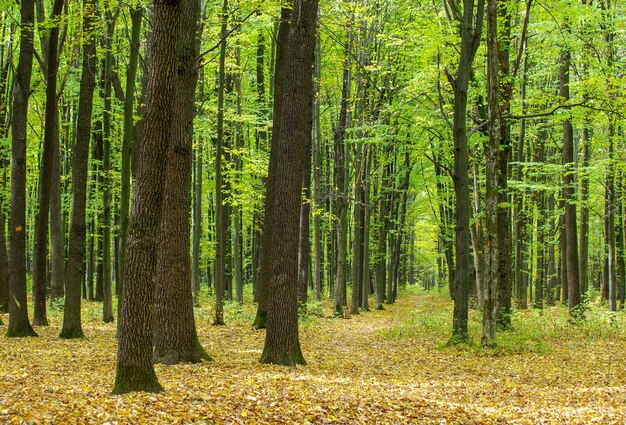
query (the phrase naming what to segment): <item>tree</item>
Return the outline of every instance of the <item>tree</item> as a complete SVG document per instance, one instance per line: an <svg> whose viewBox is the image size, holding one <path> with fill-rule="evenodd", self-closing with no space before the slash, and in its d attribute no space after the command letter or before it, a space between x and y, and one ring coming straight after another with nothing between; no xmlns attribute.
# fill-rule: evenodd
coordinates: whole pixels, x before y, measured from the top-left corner
<svg viewBox="0 0 626 425"><path fill-rule="evenodd" d="M33 295L34 311L33 324L37 326L48 326L46 311L46 270L48 246L48 233L50 202L54 164L55 160L54 155L59 149L54 145L58 144L57 76L59 62L58 57L59 22L54 22L61 16L64 0L55 0L53 6L50 19L53 23L47 38L46 91L45 123L43 151L40 169L38 198L39 208L35 215L34 247L33 254Z"/></svg>
<svg viewBox="0 0 626 425"><path fill-rule="evenodd" d="M273 129L270 144L270 156L265 194L263 232L260 245L259 254L258 281L258 306L253 326L258 329L266 328L267 320L270 289L270 279L272 271L273 248L274 248L272 219L267 217L273 217L276 167L277 167L278 155L271 155L271 152L277 152L279 148L280 129L282 124L282 101L285 72L286 51L290 33L290 20L292 11L291 2L282 6L277 39L274 80Z"/></svg>
<svg viewBox="0 0 626 425"><path fill-rule="evenodd" d="M191 24L182 21L180 15L186 0L156 0L154 4L153 30L147 99L144 127L129 225L124 273L123 307L120 319L116 375L113 394L121 394L133 391L160 392L162 388L157 379L152 362L152 335L154 288L157 249L160 241L159 234L162 212L165 173L170 136L172 129L172 112L179 92L176 84L181 26Z"/></svg>
<svg viewBox="0 0 626 425"><path fill-rule="evenodd" d="M193 314L193 297L191 281L190 246L190 193L192 170L193 120L195 112L195 94L198 78L197 59L199 52L199 27L198 23L200 4L199 0L185 1L181 9L181 21L185 23L179 42L177 85L178 93L172 109L172 119L163 200L163 214L161 222L161 239L157 257L156 291L155 300L156 324L154 362L168 364L183 362L195 363L211 359L199 343Z"/></svg>
<svg viewBox="0 0 626 425"><path fill-rule="evenodd" d="M28 104L31 87L32 65L34 50L33 40L34 14L34 0L23 0L20 7L21 17L20 52L15 77L15 84L13 104L12 133L11 184L10 239L9 268L9 323L6 336L13 337L38 336L29 324L26 290L26 153Z"/></svg>
<svg viewBox="0 0 626 425"><path fill-rule="evenodd" d="M272 155L277 155L273 214L266 217L266 223L272 225L274 234L282 234L281 238L276 240L272 252L272 261L268 310L267 332L261 362L293 366L305 363L301 350L298 335L297 283L298 279L298 243L301 200L302 179L292 176L302 176L305 155L311 155L305 149L307 138L307 131L311 132L310 122L312 107L312 84L315 42L316 21L318 4L318 0L295 0L286 55L289 60L285 65L285 74L279 143Z"/></svg>
<svg viewBox="0 0 626 425"><path fill-rule="evenodd" d="M448 71L447 76L454 93L454 116L452 126L454 145L454 164L453 177L456 200L455 212L456 218L455 285L453 323L453 340L463 342L468 340L468 297L471 276L470 272L469 237L470 194L468 176L468 164L467 107L467 98L471 69L479 45L482 31L484 12L484 0L479 0L475 6L475 0L463 0L463 11L461 12L455 0L448 0L447 4L452 15L458 21L461 41L458 66L455 77Z"/></svg>
<svg viewBox="0 0 626 425"><path fill-rule="evenodd" d="M85 218L87 175L89 147L91 132L92 113L97 64L96 47L97 43L98 7L96 0L83 0L83 26L85 33L85 41L83 45L83 64L80 88L79 108L77 130L77 140L73 153L73 169L72 209L71 214L67 269L66 294L61 338L83 338L81 319L81 284L84 274L86 228Z"/></svg>

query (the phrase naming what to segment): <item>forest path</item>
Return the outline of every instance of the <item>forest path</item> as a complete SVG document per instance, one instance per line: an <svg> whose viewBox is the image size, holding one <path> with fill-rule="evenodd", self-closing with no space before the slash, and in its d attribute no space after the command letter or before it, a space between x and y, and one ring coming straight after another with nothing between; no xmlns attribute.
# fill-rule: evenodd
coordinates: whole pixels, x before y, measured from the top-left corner
<svg viewBox="0 0 626 425"><path fill-rule="evenodd" d="M212 308L196 308L197 325L201 342L216 361L194 365L156 366L165 393L110 396L115 370L115 324L100 324L100 305L88 301L85 306L84 327L87 339L76 341L61 341L57 337L61 323L60 311L51 312L51 327L38 329L40 338L10 339L0 336L0 423L342 423L625 423L626 377L623 372L626 353L626 335L623 312L618 315L615 327L603 326L604 313L593 313L586 325L570 326L563 307L518 313L513 317L516 330L506 334L498 349L486 352L476 347L442 348L449 336L452 304L445 295L408 291L394 305L342 319L313 315L301 321L300 332L303 352L308 364L293 369L258 364L265 332L252 329L253 306L226 305L227 326L211 327ZM479 315L473 311L469 330L476 341L480 330ZM330 305L324 305L323 314L330 312ZM310 309L320 311L320 304ZM208 299L202 305L212 305Z"/></svg>

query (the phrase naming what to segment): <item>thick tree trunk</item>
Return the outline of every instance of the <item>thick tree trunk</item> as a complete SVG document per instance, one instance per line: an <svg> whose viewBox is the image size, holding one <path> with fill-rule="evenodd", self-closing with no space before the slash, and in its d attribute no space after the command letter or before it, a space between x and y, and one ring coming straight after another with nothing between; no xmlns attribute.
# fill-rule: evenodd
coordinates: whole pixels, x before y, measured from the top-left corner
<svg viewBox="0 0 626 425"><path fill-rule="evenodd" d="M200 11L200 2L196 0L183 3L180 20L185 23L178 58L178 73L177 80L178 94L173 105L169 147L163 199L163 215L161 223L161 239L157 257L156 291L155 298L156 322L154 363L175 364L181 362L194 363L211 359L200 344L196 330L193 312L193 297L189 256L190 244L190 222L189 209L191 205L190 192L192 170L193 128L193 120L195 113L195 93L198 77L198 72L195 59L199 53L199 40L198 22Z"/></svg>
<svg viewBox="0 0 626 425"><path fill-rule="evenodd" d="M312 103L312 69L314 60L316 19L318 6L317 0L295 0L286 57L290 60L286 63L280 135L278 149L271 154L278 156L276 171L273 215L267 217L267 223L273 226L275 234L282 234L281 238L277 240L273 249L270 286L271 295L268 306L267 334L260 362L285 365L305 364L300 347L298 332L297 302L298 248L299 220L302 201L301 197L302 179L292 176L302 176L304 163L307 134L311 132L310 122Z"/></svg>
<svg viewBox="0 0 626 425"><path fill-rule="evenodd" d="M172 110L178 97L177 82L179 43L181 28L191 23L181 22L180 12L186 2L182 0L155 0L154 5L153 32L146 112L140 156L130 218L124 275L123 308L120 320L116 377L113 393L120 394L136 391L158 392L162 390L155 374L152 359L152 345L154 284L156 277L156 257L160 240L159 234L162 212L163 198L169 141L172 130Z"/></svg>
<svg viewBox="0 0 626 425"><path fill-rule="evenodd" d="M273 255L272 251L274 246L273 235L273 229L271 223L267 218L273 216L274 201L274 191L276 170L278 157L270 154L268 170L268 177L266 185L263 232L261 238L259 253L258 284L258 306L253 325L256 329L261 329L266 327L268 311L270 276L272 270L271 266ZM281 124L283 83L285 76L286 51L290 33L290 21L292 10L290 1L282 8L278 33L273 85L274 102L273 109L273 129L271 139L270 153L279 149L280 128Z"/></svg>

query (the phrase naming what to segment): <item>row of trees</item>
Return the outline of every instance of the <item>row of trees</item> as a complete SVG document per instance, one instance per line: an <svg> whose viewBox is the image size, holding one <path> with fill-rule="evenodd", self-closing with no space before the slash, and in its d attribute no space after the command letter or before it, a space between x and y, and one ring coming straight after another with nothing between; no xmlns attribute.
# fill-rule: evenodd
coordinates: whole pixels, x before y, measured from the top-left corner
<svg viewBox="0 0 626 425"><path fill-rule="evenodd" d="M308 0L260 5L242 0L223 0L222 4L185 0L125 4L29 1L11 7L1 15L0 136L9 149L3 149L0 215L0 307L9 309L8 336L35 336L27 314L27 276L32 276L34 326L47 325L47 300L64 299L63 338L82 337L80 297L103 301L103 321L114 321L113 292L118 294L119 353L115 392L161 389L151 364L210 359L198 341L192 311L204 284L216 296L215 325L224 324L224 301L244 302L244 284L250 283L258 306L254 326L268 329L262 361L289 365L304 363L297 332L298 305L304 309L310 291L318 301L327 293L339 318L366 310L394 302L400 285L420 281L425 288L448 285L454 303L453 342L466 342L469 306L483 309L483 344L492 345L497 329L509 328L513 298L520 309L564 299L575 317L584 314L584 295L596 287L614 311L624 299L625 232L622 111L623 6L609 1L560 0L548 6L529 0L448 0L415 5L389 0L322 2Z"/></svg>

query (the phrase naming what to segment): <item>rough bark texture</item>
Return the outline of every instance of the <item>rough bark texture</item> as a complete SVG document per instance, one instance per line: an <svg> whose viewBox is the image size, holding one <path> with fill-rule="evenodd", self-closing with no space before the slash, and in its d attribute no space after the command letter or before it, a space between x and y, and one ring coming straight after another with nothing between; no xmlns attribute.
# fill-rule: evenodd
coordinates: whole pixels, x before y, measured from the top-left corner
<svg viewBox="0 0 626 425"><path fill-rule="evenodd" d="M198 55L197 44L200 3L196 0L184 2L181 13L181 19L184 24L178 55L178 94L173 105L170 138L163 199L163 215L161 223L161 239L157 259L156 291L155 300L156 322L154 363L174 364L182 362L194 363L211 359L201 346L197 335L193 311L193 299L189 253L190 249L190 191L192 170L193 122L195 111L195 93L198 77L198 72L195 59Z"/></svg>
<svg viewBox="0 0 626 425"><path fill-rule="evenodd" d="M271 153L278 150L280 135L283 84L285 76L286 50L289 37L290 20L292 11L291 2L288 3L282 8L277 40L274 80L273 131L272 131L269 163L265 197L264 221L259 252L258 289L258 306L253 326L258 329L265 328L268 314L269 288L271 269L273 243L273 233L272 225L267 217L272 216L274 205L275 177L278 158Z"/></svg>
<svg viewBox="0 0 626 425"><path fill-rule="evenodd" d="M161 220L168 147L172 124L172 112L177 93L178 44L181 25L180 12L185 0L156 0L154 4L153 30L146 113L140 156L129 224L124 275L123 306L119 328L117 365L114 394L121 394L133 391L160 392L162 388L158 382L153 366L152 339L154 289L157 249L160 242L159 232Z"/></svg>
<svg viewBox="0 0 626 425"><path fill-rule="evenodd" d="M96 46L97 4L95 0L84 0L83 25L86 39L83 45L83 63L81 80L76 143L74 148L73 159L73 175L72 204L67 271L66 292L63 325L60 338L80 338L84 336L81 323L81 286L84 276L86 225L85 219L88 158L91 133L92 108L96 74Z"/></svg>
<svg viewBox="0 0 626 425"><path fill-rule="evenodd" d="M33 44L34 2L30 0L23 0L21 4L21 19L20 52L15 77L12 124L11 189L11 203L9 235L10 241L9 266L9 322L6 335L10 337L37 336L29 322L28 315L26 287L26 158L27 115L34 48Z"/></svg>
<svg viewBox="0 0 626 425"><path fill-rule="evenodd" d="M276 241L273 249L270 287L271 295L268 306L267 334L261 362L286 365L305 364L298 337L297 285L298 261L297 257L302 180L292 176L302 176L304 166L305 148L307 136L306 132L310 130L309 120L312 101L312 78L315 44L315 27L318 5L318 0L295 0L287 52L288 63L284 84L280 139L277 151L271 152L278 157L276 172L276 190L274 196L274 213L269 221L277 234L281 232L282 237Z"/></svg>

